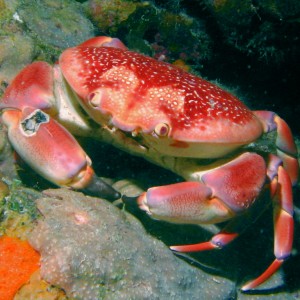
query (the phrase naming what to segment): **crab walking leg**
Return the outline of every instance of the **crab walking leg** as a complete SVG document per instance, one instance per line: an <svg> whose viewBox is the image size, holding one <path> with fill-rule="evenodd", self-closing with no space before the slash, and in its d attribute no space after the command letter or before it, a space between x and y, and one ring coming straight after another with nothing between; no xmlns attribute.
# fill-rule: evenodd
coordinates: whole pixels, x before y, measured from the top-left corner
<svg viewBox="0 0 300 300"><path fill-rule="evenodd" d="M243 214L240 216L236 217L229 222L220 232L216 234L208 241L195 244L185 245L181 245L171 246L170 249L177 252L198 252L212 250L217 249L215 250L220 250L230 243L242 234L250 224L254 222L258 217L256 211L254 212L247 212L247 214ZM265 211L262 209L261 214Z"/></svg>
<svg viewBox="0 0 300 300"><path fill-rule="evenodd" d="M272 131L277 130L277 136L276 143L278 156L282 159L284 167L287 171L291 179L293 187L297 183L299 172L299 165L297 157L297 148L294 141L292 133L289 127L286 122L273 112L269 111L254 111L254 114L259 118L262 123L264 131L267 133Z"/></svg>
<svg viewBox="0 0 300 300"><path fill-rule="evenodd" d="M234 231L232 232L228 231L227 228L223 228L225 229L223 230L214 236L212 238L210 241L195 244L187 245L175 246L171 246L170 249L177 252L197 252L211 250L217 249L221 249L228 244L238 237L240 233ZM229 223L232 224L232 222Z"/></svg>
<svg viewBox="0 0 300 300"><path fill-rule="evenodd" d="M241 288L242 291L246 291L254 288L258 286L264 282L276 272L287 258L290 256L292 248L293 238L294 232L293 209L293 205L292 186L291 181L289 175L285 169L281 166L279 166L278 171L278 187L276 195L273 199L274 229L274 253L276 258L271 264L260 276L253 280L248 283Z"/></svg>
<svg viewBox="0 0 300 300"><path fill-rule="evenodd" d="M65 186L77 189L83 189L95 184L100 188L99 180L97 180L91 165L91 161L72 135L63 127L55 121L47 114L40 110L27 107L22 110L5 110L2 115L2 121L7 126L9 139L14 148L23 160L29 164L35 171L51 182L59 186ZM103 183L99 192L108 198L116 199L118 193L108 185Z"/></svg>

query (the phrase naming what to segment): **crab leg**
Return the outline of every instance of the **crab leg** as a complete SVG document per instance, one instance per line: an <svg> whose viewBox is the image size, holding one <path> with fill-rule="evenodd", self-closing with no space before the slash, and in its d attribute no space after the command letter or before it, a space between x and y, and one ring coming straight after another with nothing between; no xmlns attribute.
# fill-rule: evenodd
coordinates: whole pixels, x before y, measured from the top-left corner
<svg viewBox="0 0 300 300"><path fill-rule="evenodd" d="M237 237L239 236L239 233L235 232L229 232L225 227L222 231L215 235L214 235L210 241L195 244L176 246L171 246L170 249L177 252L197 252L211 250L217 249L221 249L225 246L231 242Z"/></svg>
<svg viewBox="0 0 300 300"><path fill-rule="evenodd" d="M86 41L79 45L77 46L80 47L113 47L125 50L127 50L127 47L117 38L113 38L105 36L97 36Z"/></svg>
<svg viewBox="0 0 300 300"><path fill-rule="evenodd" d="M286 122L273 112L269 111L254 111L254 113L260 120L263 126L264 132L267 133L272 131L277 130L277 136L276 143L278 156L282 159L285 170L287 171L291 179L293 187L297 182L299 170L299 164L297 158L297 148L294 141L291 130L290 129Z"/></svg>
<svg viewBox="0 0 300 300"><path fill-rule="evenodd" d="M293 205L292 188L291 181L289 175L285 169L281 166L279 166L278 171L278 187L276 195L273 199L274 229L274 253L276 258L266 270L258 277L252 281L251 281L242 287L242 291L246 291L254 288L258 286L264 282L278 270L283 263L291 254L294 231L293 210Z"/></svg>

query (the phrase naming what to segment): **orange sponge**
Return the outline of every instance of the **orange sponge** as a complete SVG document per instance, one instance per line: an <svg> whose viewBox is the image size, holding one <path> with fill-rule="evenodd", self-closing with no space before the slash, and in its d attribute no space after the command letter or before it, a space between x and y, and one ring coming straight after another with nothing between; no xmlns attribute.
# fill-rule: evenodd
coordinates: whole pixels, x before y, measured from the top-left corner
<svg viewBox="0 0 300 300"><path fill-rule="evenodd" d="M39 267L39 263L40 257L39 253L32 248L27 241L23 241L19 239L6 236L2 236L0 239L0 300L11 300L20 287L29 280L31 274L35 272Z"/></svg>

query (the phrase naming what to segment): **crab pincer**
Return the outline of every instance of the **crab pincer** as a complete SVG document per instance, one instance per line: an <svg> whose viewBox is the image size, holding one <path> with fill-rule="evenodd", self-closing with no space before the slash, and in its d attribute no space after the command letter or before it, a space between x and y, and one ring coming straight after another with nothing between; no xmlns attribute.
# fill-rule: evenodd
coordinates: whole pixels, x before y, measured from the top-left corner
<svg viewBox="0 0 300 300"><path fill-rule="evenodd" d="M20 157L33 169L42 176L56 185L68 187L75 189L84 189L87 193L104 197L110 199L117 199L121 195L102 180L96 176L91 166L91 160L81 147L74 137L63 126L52 118L57 114L55 105L56 101L53 92L54 85L52 67L43 62L37 62L29 66L21 71L8 88L4 96L0 105L2 109L1 120L7 127L9 140Z"/></svg>

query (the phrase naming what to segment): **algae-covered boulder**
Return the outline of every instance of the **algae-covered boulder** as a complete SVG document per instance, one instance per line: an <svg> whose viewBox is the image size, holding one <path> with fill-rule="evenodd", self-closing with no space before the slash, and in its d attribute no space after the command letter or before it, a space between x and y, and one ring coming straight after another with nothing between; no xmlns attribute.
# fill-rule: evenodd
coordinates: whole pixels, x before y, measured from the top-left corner
<svg viewBox="0 0 300 300"><path fill-rule="evenodd" d="M43 279L64 289L70 298L89 300L99 299L228 299L229 295L235 290L234 284L228 280L217 276L211 276L179 259L161 242L147 235L139 222L132 216L120 210L109 203L95 198L87 197L80 193L62 189L60 190L47 190L44 197L38 200L38 207L43 216L31 234L29 240L31 244L41 255L41 274Z"/></svg>
<svg viewBox="0 0 300 300"><path fill-rule="evenodd" d="M61 1L45 0L34 1L26 0L16 0L12 1L6 0L0 0L0 97L14 76L25 66L35 60L45 60L52 63L56 61L59 55L63 49L77 45L94 36L94 28L92 23L85 14L81 4L75 1L69 0L59 0Z"/></svg>

